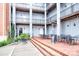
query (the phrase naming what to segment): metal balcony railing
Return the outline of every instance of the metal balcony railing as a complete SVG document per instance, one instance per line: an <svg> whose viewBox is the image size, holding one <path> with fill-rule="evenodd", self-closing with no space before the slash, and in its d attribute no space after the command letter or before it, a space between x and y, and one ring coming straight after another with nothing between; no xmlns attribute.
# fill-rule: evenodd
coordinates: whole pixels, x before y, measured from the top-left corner
<svg viewBox="0 0 79 59"><path fill-rule="evenodd" d="M17 18L16 16L16 23L29 23L29 21L30 23L29 18L23 18L19 17Z"/></svg>
<svg viewBox="0 0 79 59"><path fill-rule="evenodd" d="M26 3L16 3L16 7L28 8L30 7L30 4Z"/></svg>
<svg viewBox="0 0 79 59"><path fill-rule="evenodd" d="M39 6L39 5L34 4L31 6L39 8L44 8L44 5Z"/></svg>
<svg viewBox="0 0 79 59"><path fill-rule="evenodd" d="M75 3L77 4L74 4L66 8L60 12L60 15L61 17L72 14L75 12L79 11L79 3Z"/></svg>
<svg viewBox="0 0 79 59"><path fill-rule="evenodd" d="M17 18L16 16L16 23L30 23L30 22L29 18L25 18L19 17ZM32 23L35 24L44 24L45 23L44 19L32 19Z"/></svg>
<svg viewBox="0 0 79 59"><path fill-rule="evenodd" d="M16 7L28 8L30 8L30 4L28 3L16 3ZM32 7L32 8L43 9L44 9L44 6L41 6L33 4Z"/></svg>
<svg viewBox="0 0 79 59"><path fill-rule="evenodd" d="M43 19L33 19L32 22L34 24L45 24L45 20Z"/></svg>

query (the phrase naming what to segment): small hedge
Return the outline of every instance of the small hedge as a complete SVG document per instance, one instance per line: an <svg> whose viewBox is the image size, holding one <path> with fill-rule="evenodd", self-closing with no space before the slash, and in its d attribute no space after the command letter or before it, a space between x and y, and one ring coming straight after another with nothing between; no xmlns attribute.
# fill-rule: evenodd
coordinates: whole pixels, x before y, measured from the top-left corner
<svg viewBox="0 0 79 59"><path fill-rule="evenodd" d="M15 42L19 42L18 41L23 39L30 40L31 39L29 34L22 33L21 35L17 36Z"/></svg>
<svg viewBox="0 0 79 59"><path fill-rule="evenodd" d="M19 42L17 41L21 40L20 36L17 36L15 40L15 42Z"/></svg>
<svg viewBox="0 0 79 59"><path fill-rule="evenodd" d="M30 39L30 35L24 33L20 35L21 39L28 39L29 40Z"/></svg>

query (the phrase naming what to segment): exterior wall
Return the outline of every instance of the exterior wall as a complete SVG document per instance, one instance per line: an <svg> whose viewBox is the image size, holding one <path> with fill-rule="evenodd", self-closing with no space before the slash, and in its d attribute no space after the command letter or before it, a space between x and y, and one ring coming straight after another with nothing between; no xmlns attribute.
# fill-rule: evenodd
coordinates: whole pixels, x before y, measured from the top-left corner
<svg viewBox="0 0 79 59"><path fill-rule="evenodd" d="M25 18L27 18L25 19L29 18L29 12L26 12L16 11L16 18L22 18L20 19Z"/></svg>
<svg viewBox="0 0 79 59"><path fill-rule="evenodd" d="M52 27L54 26L52 25L47 27L47 31L48 35L55 34L56 34L56 27Z"/></svg>
<svg viewBox="0 0 79 59"><path fill-rule="evenodd" d="M40 34L44 34L44 30L42 29L45 27L41 26L33 26L33 31L32 35L35 36L40 36Z"/></svg>
<svg viewBox="0 0 79 59"><path fill-rule="evenodd" d="M49 23L54 22L57 18L57 9L56 8L54 9L50 12L49 12L47 16L47 20ZM56 28L55 26L54 28L52 23L51 25L47 27L47 33L48 35L55 34L56 34Z"/></svg>
<svg viewBox="0 0 79 59"><path fill-rule="evenodd" d="M3 34L3 5L4 4L0 3L0 28L1 26L0 31L0 36L4 35Z"/></svg>
<svg viewBox="0 0 79 59"><path fill-rule="evenodd" d="M75 36L78 35L79 35L79 18L73 18L73 19L66 21L62 22L62 28L61 31L62 29L62 34ZM75 25L74 26L74 24L75 24Z"/></svg>
<svg viewBox="0 0 79 59"><path fill-rule="evenodd" d="M29 31L30 29L29 25L17 25L17 30L16 31L17 35L19 35L19 31L21 27L23 31L23 33L25 33L29 34L31 32Z"/></svg>
<svg viewBox="0 0 79 59"><path fill-rule="evenodd" d="M79 26L78 22L79 24L79 17L77 18L69 19L69 20L61 22L61 34L70 35L74 36L79 35L79 30L78 32ZM78 8L79 4L79 3L64 3L62 4L61 5L61 9L60 7L61 13L60 12L61 17L62 17L73 14L75 12L79 11L79 6ZM75 22L76 26L74 26L74 24Z"/></svg>
<svg viewBox="0 0 79 59"><path fill-rule="evenodd" d="M77 28L78 26L76 26L75 27L73 25L74 22L76 22L76 24L78 24L78 18L72 19L67 21L64 21L61 23L61 34L65 34L68 35L69 33L70 35L74 36L74 35L78 35L78 33L76 33L78 31L78 28ZM61 13L60 13L61 16L63 16L63 17L69 14L72 14L72 12L76 12L76 11L79 11L79 7L78 6L79 6L79 4L73 4L73 3L63 3L63 5L62 4L60 9L61 10ZM34 24L36 24L42 20L44 19L44 14L40 14L40 13L32 13L32 20ZM56 11L58 10L56 8L52 10L50 13L48 13L48 15L47 15L47 20L52 20L50 22L57 19L57 12ZM41 29L41 33L42 33L42 29L44 28L40 26L33 26L33 33L32 32L33 36L38 36L40 34L40 29ZM57 31L57 27L54 28L51 23L51 26L49 26L47 27L47 32L48 34L56 34L56 31ZM26 12L17 12L17 17L20 18L22 16L22 19L21 20L23 21L23 18L29 18L29 12L27 13ZM18 26L18 27L23 27L24 28L24 27L27 27L26 29L29 34L29 30L28 29L29 28L29 24L28 27L27 26ZM67 27L69 23L69 27ZM18 19L18 21L21 21ZM24 21L26 23L27 21ZM46 23L43 21L43 23ZM39 24L41 24L40 22ZM29 20L29 19L26 19ZM40 19L42 19L40 20ZM72 29L74 29L72 30ZM34 5L33 5L34 6ZM37 7L37 6L36 6ZM35 7L34 7L35 8ZM22 14L22 15L21 15ZM76 20L77 19L77 20ZM29 23L29 22L28 23ZM75 32L76 31L76 32Z"/></svg>
<svg viewBox="0 0 79 59"><path fill-rule="evenodd" d="M0 3L0 41L1 41L5 39L7 39L5 38L9 35L7 35L9 31L9 24L10 26L9 21L9 4L7 3Z"/></svg>
<svg viewBox="0 0 79 59"><path fill-rule="evenodd" d="M56 8L54 9L50 12L48 14L48 18L58 13L55 11L57 11Z"/></svg>
<svg viewBox="0 0 79 59"><path fill-rule="evenodd" d="M71 3L63 3L66 5L64 6L61 5L60 11L61 9L61 17L73 14L75 12L79 11L79 6L78 8L79 4L79 3L73 3L75 4Z"/></svg>
<svg viewBox="0 0 79 59"><path fill-rule="evenodd" d="M38 35L43 34L43 28L45 27L41 26L33 26L32 29L33 27L32 35L35 36L40 36ZM23 33L29 34L31 32L29 31L30 29L29 25L17 25L17 32L16 30L18 36L19 34L19 29L22 28L23 29Z"/></svg>
<svg viewBox="0 0 79 59"><path fill-rule="evenodd" d="M5 9L6 8L5 14L6 12L5 19L5 27L6 25L5 29L6 27L5 34L6 35L8 35L8 33L10 30L10 4L6 3L5 5L6 5Z"/></svg>
<svg viewBox="0 0 79 59"><path fill-rule="evenodd" d="M49 22L56 21L57 17L57 9L56 8L54 9L50 12L48 13L47 18L48 23Z"/></svg>

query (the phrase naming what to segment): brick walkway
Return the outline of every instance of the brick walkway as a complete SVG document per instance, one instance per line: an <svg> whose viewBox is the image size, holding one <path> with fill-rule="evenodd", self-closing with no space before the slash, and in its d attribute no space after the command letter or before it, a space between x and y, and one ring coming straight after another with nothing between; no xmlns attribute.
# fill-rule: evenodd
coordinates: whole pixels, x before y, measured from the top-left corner
<svg viewBox="0 0 79 59"><path fill-rule="evenodd" d="M58 42L54 44L52 44L50 39L44 39L36 37L33 39L37 39L39 41L52 47L59 51L71 56L74 55L79 56L79 44L77 45L70 45L66 43L60 42Z"/></svg>

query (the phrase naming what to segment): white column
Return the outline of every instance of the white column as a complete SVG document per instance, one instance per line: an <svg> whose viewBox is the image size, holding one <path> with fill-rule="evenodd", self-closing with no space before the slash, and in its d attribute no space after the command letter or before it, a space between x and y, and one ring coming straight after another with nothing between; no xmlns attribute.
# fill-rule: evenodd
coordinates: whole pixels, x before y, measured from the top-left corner
<svg viewBox="0 0 79 59"><path fill-rule="evenodd" d="M47 30L46 21L46 13L47 15L46 8L46 2L45 5L45 36L47 34Z"/></svg>
<svg viewBox="0 0 79 59"><path fill-rule="evenodd" d="M30 3L30 37L32 37L32 3Z"/></svg>
<svg viewBox="0 0 79 59"><path fill-rule="evenodd" d="M57 3L57 35L60 36L60 27L61 29L60 24L61 24L60 17L60 3Z"/></svg>
<svg viewBox="0 0 79 59"><path fill-rule="evenodd" d="M14 2L13 5L13 21L15 33L15 38L16 36L16 8Z"/></svg>

